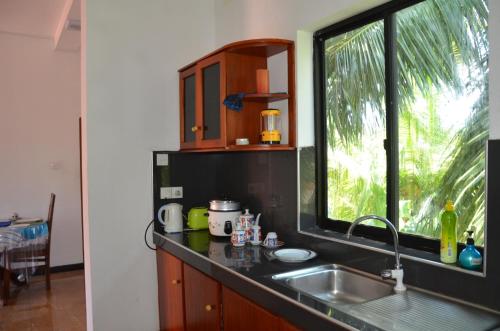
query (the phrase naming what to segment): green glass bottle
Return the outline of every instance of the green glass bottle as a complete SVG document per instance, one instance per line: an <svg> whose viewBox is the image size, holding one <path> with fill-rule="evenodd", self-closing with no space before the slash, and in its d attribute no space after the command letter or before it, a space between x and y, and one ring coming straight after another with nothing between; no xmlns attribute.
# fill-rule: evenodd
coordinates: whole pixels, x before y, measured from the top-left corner
<svg viewBox="0 0 500 331"><path fill-rule="evenodd" d="M443 263L456 263L457 259L457 236L456 232L457 220L457 215L454 208L453 202L449 199L446 203L444 210L441 215L441 237L440 254L440 258Z"/></svg>

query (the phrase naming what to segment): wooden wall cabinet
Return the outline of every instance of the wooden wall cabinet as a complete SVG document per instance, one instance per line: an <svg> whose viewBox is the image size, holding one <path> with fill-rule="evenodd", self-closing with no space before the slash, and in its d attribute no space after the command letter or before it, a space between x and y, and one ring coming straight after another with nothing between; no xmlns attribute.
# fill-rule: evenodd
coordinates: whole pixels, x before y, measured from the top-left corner
<svg viewBox="0 0 500 331"><path fill-rule="evenodd" d="M280 39L255 39L229 44L184 67L179 70L180 84L180 144L181 150L213 151L218 150L234 151L251 150L287 150L294 149L296 145L295 84L295 72L294 45L293 41ZM266 145L260 144L260 111L270 108L270 103L281 100L288 100L288 120L282 122L288 122L288 143L276 145ZM267 58L283 52L287 52L287 84L288 90L280 93L256 93L257 83L256 75L257 69L267 69ZM227 95L245 93L242 110L238 112L227 108L222 104ZM235 145L236 138L249 138L250 145ZM282 131L287 128L282 126Z"/></svg>
<svg viewBox="0 0 500 331"><path fill-rule="evenodd" d="M158 286L159 315L160 317L160 330L177 331L184 331L184 306L183 287L182 262L175 257L160 249L156 250L157 262Z"/></svg>
<svg viewBox="0 0 500 331"><path fill-rule="evenodd" d="M180 94L181 106L180 113L181 125L180 129L181 133L181 149L209 148L221 148L226 145L225 132L225 112L221 110L221 106L226 94L225 67L225 53L219 53L205 59L201 60L194 66L180 72Z"/></svg>

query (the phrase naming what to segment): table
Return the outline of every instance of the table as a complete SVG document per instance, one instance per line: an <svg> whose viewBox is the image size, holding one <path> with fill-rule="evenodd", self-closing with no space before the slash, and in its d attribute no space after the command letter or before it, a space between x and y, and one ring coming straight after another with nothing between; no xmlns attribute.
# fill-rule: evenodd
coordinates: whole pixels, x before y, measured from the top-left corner
<svg viewBox="0 0 500 331"><path fill-rule="evenodd" d="M48 239L48 226L46 222L42 221L23 223L28 220L21 220L6 226L0 227L0 270L3 275L3 299L5 305L8 298L11 276L14 275L14 280L18 280L21 283L28 283L36 269L38 262L36 253L39 247L45 245Z"/></svg>

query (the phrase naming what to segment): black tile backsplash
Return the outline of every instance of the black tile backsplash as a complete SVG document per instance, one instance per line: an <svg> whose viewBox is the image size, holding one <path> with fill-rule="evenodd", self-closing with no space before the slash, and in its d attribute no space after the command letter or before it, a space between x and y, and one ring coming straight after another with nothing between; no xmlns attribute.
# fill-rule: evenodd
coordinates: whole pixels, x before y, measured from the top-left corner
<svg viewBox="0 0 500 331"><path fill-rule="evenodd" d="M208 206L209 201L214 199L227 198L241 202L242 208L249 208L251 212L255 214L262 213L260 224L264 232L272 231L289 232L296 228L288 225L291 219L296 225L297 215L297 184L295 179L297 175L296 151L279 151L275 152L187 153L169 153L169 166L154 166L154 202L155 214L161 205L171 202L182 203L185 214L191 207L200 206ZM183 199L165 200L160 200L159 192L161 186L183 186ZM155 229L162 230L157 223ZM156 160L156 154L161 152L154 152Z"/></svg>
<svg viewBox="0 0 500 331"><path fill-rule="evenodd" d="M300 199L300 219L301 229L324 235L326 233L316 226L316 214L314 147L300 149L299 153L293 151L259 152L203 153L154 152L154 158L159 153L169 153L169 166L154 167L154 203L155 213L161 205L170 202L180 202L184 207L184 212L195 206L208 206L208 201L217 198L229 198L239 201L254 214L262 213L261 223L264 233L275 230L288 246L312 248L325 259L376 274L386 268L392 268L394 261L393 256L333 241L316 238L298 233L297 228L297 207ZM402 259L405 272L405 283L488 307L500 311L500 241L495 237L500 236L500 209L495 206L500 200L500 191L498 186L500 182L500 140L491 140L488 145L488 180L487 215L486 277L477 276L407 259ZM159 199L160 186L183 186L185 198L169 201ZM297 170L299 166L300 170L299 182L301 188L298 196L297 183ZM380 248L392 250L391 246L379 244ZM155 223L155 230L162 232L161 227ZM429 254L415 251L415 256Z"/></svg>

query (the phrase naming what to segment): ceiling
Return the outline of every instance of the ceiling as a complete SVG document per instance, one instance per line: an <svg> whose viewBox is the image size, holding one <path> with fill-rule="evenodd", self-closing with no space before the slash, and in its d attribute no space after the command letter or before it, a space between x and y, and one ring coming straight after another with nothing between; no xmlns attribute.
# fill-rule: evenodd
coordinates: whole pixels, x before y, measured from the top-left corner
<svg viewBox="0 0 500 331"><path fill-rule="evenodd" d="M69 35L65 32L64 23L69 19L80 19L80 0L0 0L0 33L6 33L22 35L31 37L53 39L56 47L59 49L60 40L63 39L66 46ZM76 41L79 49L80 39L80 32L68 31L73 49Z"/></svg>

